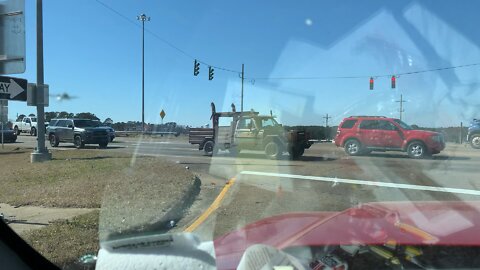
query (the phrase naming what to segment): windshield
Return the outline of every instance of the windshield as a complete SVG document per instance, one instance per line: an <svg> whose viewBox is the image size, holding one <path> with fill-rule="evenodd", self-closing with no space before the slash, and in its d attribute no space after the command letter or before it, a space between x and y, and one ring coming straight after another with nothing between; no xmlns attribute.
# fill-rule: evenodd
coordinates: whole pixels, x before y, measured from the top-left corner
<svg viewBox="0 0 480 270"><path fill-rule="evenodd" d="M40 1L0 0L0 120L13 128L0 139L0 217L33 248L62 269L121 269L130 267L158 269L269 269L291 263L295 269L480 269L480 128L470 124L480 116L480 0L411 0L393 1L363 0L279 1L168 1L126 0Z"/></svg>
<svg viewBox="0 0 480 270"><path fill-rule="evenodd" d="M83 128L88 127L97 127L99 126L99 122L90 120L74 120L74 123L75 127Z"/></svg>
<svg viewBox="0 0 480 270"><path fill-rule="evenodd" d="M263 128L268 127L273 127L278 125L278 123L274 120L276 119L270 118L262 118L261 121L261 125Z"/></svg>
<svg viewBox="0 0 480 270"><path fill-rule="evenodd" d="M404 122L399 119L394 119L394 121L398 124L404 129L408 130L412 130L413 128Z"/></svg>

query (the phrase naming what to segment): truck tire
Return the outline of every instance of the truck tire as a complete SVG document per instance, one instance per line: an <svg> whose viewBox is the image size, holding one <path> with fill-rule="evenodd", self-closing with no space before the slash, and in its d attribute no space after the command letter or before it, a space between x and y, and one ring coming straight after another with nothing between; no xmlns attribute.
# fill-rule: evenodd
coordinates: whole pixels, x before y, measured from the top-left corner
<svg viewBox="0 0 480 270"><path fill-rule="evenodd" d="M300 158L304 153L304 150L306 150L302 147L293 147L289 152L291 159L296 160Z"/></svg>
<svg viewBox="0 0 480 270"><path fill-rule="evenodd" d="M213 141L209 141L205 142L205 143L203 147L205 154L211 156L214 154L215 145Z"/></svg>
<svg viewBox="0 0 480 270"><path fill-rule="evenodd" d="M344 147L346 153L351 156L356 156L361 154L362 152L361 145L359 141L355 139L350 139L345 142Z"/></svg>
<svg viewBox="0 0 480 270"><path fill-rule="evenodd" d="M108 142L103 142L105 143L101 143L99 144L99 148L104 149L106 149L108 145Z"/></svg>
<svg viewBox="0 0 480 270"><path fill-rule="evenodd" d="M14 129L14 131L17 136L20 135L20 129L19 131L18 126L15 126Z"/></svg>
<svg viewBox="0 0 480 270"><path fill-rule="evenodd" d="M419 159L423 158L428 155L426 146L425 146L423 142L419 141L414 141L410 143L409 143L407 147L407 152L408 156L415 159Z"/></svg>
<svg viewBox="0 0 480 270"><path fill-rule="evenodd" d="M53 147L57 147L59 144L59 140L57 136L53 134L52 133L49 137L49 141L51 146Z"/></svg>
<svg viewBox="0 0 480 270"><path fill-rule="evenodd" d="M279 144L273 141L269 141L265 146L265 155L270 159L278 159L281 157L282 153L281 148Z"/></svg>
<svg viewBox="0 0 480 270"><path fill-rule="evenodd" d="M480 149L480 134L474 134L471 139L470 142L470 146L471 144L472 148L476 149Z"/></svg>
<svg viewBox="0 0 480 270"><path fill-rule="evenodd" d="M35 127L32 127L30 131L30 135L33 136L37 136L37 131Z"/></svg>
<svg viewBox="0 0 480 270"><path fill-rule="evenodd" d="M84 143L82 140L80 135L76 135L74 138L74 146L78 149L79 149L83 148L85 144Z"/></svg>

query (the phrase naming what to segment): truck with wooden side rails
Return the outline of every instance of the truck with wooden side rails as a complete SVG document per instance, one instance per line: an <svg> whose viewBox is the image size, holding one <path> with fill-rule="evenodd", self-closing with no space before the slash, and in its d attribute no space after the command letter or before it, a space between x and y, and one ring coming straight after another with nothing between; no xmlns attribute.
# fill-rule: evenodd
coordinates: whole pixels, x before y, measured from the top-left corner
<svg viewBox="0 0 480 270"><path fill-rule="evenodd" d="M286 130L282 125L277 122L272 114L268 115L261 115L256 111L236 112L234 104L232 104L232 112L216 112L215 105L212 101L211 106L212 112L211 116L212 124L212 128L190 128L189 133L189 143L199 145L199 150L203 150L208 155L214 155L220 150L224 151L228 150L233 156L243 150L250 150L263 151L268 158L273 159L279 159L284 153L288 153L291 159L297 159L303 155L305 150L309 148L312 143L309 139L309 135L305 131L291 130ZM219 125L220 122L228 124Z"/></svg>

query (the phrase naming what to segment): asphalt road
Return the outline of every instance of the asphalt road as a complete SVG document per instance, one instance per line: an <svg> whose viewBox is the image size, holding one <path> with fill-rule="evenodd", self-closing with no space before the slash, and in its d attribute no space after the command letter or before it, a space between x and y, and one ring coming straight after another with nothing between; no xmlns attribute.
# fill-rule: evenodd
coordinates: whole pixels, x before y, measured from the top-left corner
<svg viewBox="0 0 480 270"><path fill-rule="evenodd" d="M105 151L118 151L143 155L165 156L178 164L182 164L201 176L204 185L198 201L177 228L184 228L203 212L214 199L228 179L236 176L236 183L228 193L220 208L213 214L196 230L205 238L214 237L260 218L291 211L340 211L362 202L380 201L473 200L480 200L480 179L477 175L480 158L480 152L465 145L448 145L445 151L429 159L415 160L408 158L405 153L392 152L374 153L368 156L350 157L332 144L326 143L313 145L300 160L291 161L286 154L281 160L267 160L261 153L249 152L241 152L236 158L222 152L213 157L206 156L194 146L187 143L186 138L162 139L153 139L117 138ZM33 147L36 139L29 136L19 136L19 145ZM70 149L74 147L65 144L58 149Z"/></svg>

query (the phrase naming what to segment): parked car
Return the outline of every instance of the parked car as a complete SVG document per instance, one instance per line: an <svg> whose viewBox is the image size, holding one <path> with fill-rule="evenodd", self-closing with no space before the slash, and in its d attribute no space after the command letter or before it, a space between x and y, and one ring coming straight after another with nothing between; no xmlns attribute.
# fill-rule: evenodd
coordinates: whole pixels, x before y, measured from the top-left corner
<svg viewBox="0 0 480 270"><path fill-rule="evenodd" d="M87 144L99 144L100 148L106 148L110 140L108 128L98 126L98 122L87 119L53 119L49 124L47 131L47 137L52 147L57 147L62 142L73 143L76 148L83 148Z"/></svg>
<svg viewBox="0 0 480 270"><path fill-rule="evenodd" d="M0 142L1 144L2 136L3 134L3 142L8 142L12 143L16 142L17 138L17 136L16 132L12 129L6 126L7 125L3 126L0 125Z"/></svg>
<svg viewBox="0 0 480 270"><path fill-rule="evenodd" d="M17 119L17 121L13 123L13 129L17 135L20 135L20 133L28 133L33 136L37 136L37 118L35 117L25 117L22 119Z"/></svg>
<svg viewBox="0 0 480 270"><path fill-rule="evenodd" d="M468 129L467 138L467 142L469 142L472 147L476 149L480 149L480 119L473 119Z"/></svg>
<svg viewBox="0 0 480 270"><path fill-rule="evenodd" d="M339 147L344 147L346 153L353 156L363 154L367 154L373 151L401 151L406 152L411 158L422 158L428 155L437 154L441 152L445 147L445 143L443 134L436 132L414 129L399 119L389 118L381 116L351 116L344 119L339 126L337 132L335 140L335 145Z"/></svg>

